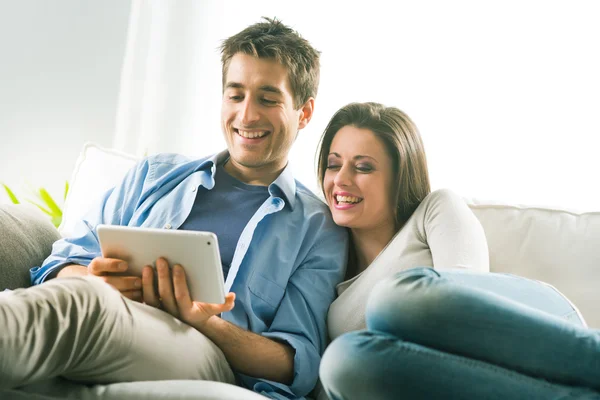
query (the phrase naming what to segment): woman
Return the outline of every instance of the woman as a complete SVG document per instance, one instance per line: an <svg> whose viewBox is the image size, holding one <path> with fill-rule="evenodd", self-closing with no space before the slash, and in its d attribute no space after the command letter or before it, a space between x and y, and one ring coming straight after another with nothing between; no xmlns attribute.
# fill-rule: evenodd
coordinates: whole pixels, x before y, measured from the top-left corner
<svg viewBox="0 0 600 400"><path fill-rule="evenodd" d="M600 333L586 328L577 310L553 287L511 275L489 273L488 249L481 225L461 198L446 189L431 193L423 144L415 126L404 112L374 103L354 104L343 107L334 115L322 137L318 162L318 172L324 195L336 223L349 228L352 240L347 279L337 287L339 298L330 306L328 322L333 341L324 354L320 370L321 381L330 399L559 399L571 398L600 399Z"/></svg>

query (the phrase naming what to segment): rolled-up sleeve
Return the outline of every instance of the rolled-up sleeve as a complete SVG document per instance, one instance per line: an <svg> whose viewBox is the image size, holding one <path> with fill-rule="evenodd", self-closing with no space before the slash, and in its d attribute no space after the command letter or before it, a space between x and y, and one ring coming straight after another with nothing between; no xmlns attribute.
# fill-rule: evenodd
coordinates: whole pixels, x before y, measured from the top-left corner
<svg viewBox="0 0 600 400"><path fill-rule="evenodd" d="M335 286L342 280L345 273L348 241L346 231L337 227L322 229L317 233L314 247L307 258L291 276L281 303L269 330L261 334L266 337L289 344L295 350L293 382L288 386L279 383L243 376L244 384L259 393L264 393L275 398L300 398L308 394L314 387L317 381L320 359L327 343L326 317L329 306L335 297Z"/></svg>

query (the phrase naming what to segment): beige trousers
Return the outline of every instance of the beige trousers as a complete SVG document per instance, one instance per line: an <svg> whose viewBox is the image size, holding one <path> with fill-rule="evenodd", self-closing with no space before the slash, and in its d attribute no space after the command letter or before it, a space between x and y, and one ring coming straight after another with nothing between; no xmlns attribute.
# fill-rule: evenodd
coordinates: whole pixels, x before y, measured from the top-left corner
<svg viewBox="0 0 600 400"><path fill-rule="evenodd" d="M0 389L8 389L45 379L61 376L72 380L89 383L103 383L181 379L207 380L231 383L235 382L234 375L221 350L211 341L196 330L160 310L126 299L110 286L95 278L66 278L56 279L35 287L0 293Z"/></svg>

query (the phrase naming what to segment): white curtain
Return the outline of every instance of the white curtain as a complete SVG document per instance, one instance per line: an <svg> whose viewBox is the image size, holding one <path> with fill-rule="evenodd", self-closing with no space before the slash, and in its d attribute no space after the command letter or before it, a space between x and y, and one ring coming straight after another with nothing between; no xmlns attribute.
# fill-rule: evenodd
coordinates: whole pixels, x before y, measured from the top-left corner
<svg viewBox="0 0 600 400"><path fill-rule="evenodd" d="M126 49L122 71L113 146L122 151L140 156L162 152L190 153L190 142L201 125L201 115L203 86L201 68L201 53L207 51L204 45L202 31L206 24L203 20L205 2L189 1L133 0L132 4Z"/></svg>

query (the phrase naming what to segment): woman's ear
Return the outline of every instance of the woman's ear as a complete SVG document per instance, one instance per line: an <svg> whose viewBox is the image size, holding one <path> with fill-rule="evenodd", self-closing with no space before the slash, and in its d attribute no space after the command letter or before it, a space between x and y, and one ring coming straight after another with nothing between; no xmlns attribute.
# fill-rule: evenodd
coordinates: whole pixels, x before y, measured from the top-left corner
<svg viewBox="0 0 600 400"><path fill-rule="evenodd" d="M314 109L314 98L311 97L303 104L299 110L300 111L299 116L299 121L298 130L303 129L310 121L312 117Z"/></svg>

